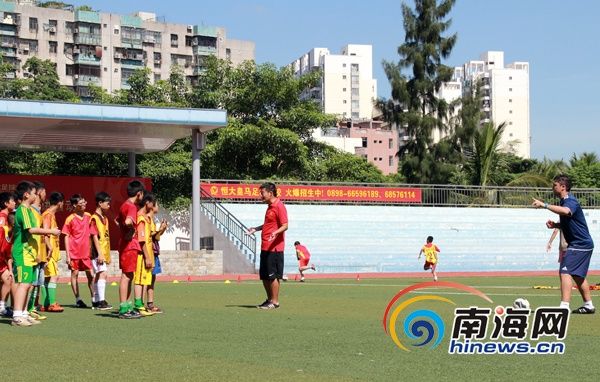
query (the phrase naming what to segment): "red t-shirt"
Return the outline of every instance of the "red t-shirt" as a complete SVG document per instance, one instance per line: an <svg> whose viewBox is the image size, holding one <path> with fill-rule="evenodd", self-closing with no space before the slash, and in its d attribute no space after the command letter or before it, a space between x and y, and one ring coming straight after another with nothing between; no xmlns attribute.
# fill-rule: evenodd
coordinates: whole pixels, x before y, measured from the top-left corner
<svg viewBox="0 0 600 382"><path fill-rule="evenodd" d="M64 235L68 236L69 240L68 252L71 259L85 259L90 258L91 253L90 238L90 229L91 215L86 212L81 216L73 213L67 217L63 226L62 231Z"/></svg>
<svg viewBox="0 0 600 382"><path fill-rule="evenodd" d="M6 264L11 257L12 243L12 233L8 234L9 227L5 226L0 228L0 264Z"/></svg>
<svg viewBox="0 0 600 382"><path fill-rule="evenodd" d="M0 211L0 226L4 226L6 223L8 216L4 211Z"/></svg>
<svg viewBox="0 0 600 382"><path fill-rule="evenodd" d="M274 203L270 204L267 209L262 229L261 240L261 250L273 252L283 252L285 245L285 233L280 233L273 241L269 241L269 236L284 224L288 223L287 211L282 201L281 202L278 198Z"/></svg>
<svg viewBox="0 0 600 382"><path fill-rule="evenodd" d="M135 235L136 230L137 214L138 209L132 201L127 200L121 205L117 221L119 225L120 233L118 252L121 254L128 251L135 251L137 252L142 251L140 245ZM124 223L128 217L133 222L133 226L128 226Z"/></svg>
<svg viewBox="0 0 600 382"><path fill-rule="evenodd" d="M300 245L295 246L297 252L297 256L298 260L305 259L310 259L310 254L307 248L304 246L300 244Z"/></svg>

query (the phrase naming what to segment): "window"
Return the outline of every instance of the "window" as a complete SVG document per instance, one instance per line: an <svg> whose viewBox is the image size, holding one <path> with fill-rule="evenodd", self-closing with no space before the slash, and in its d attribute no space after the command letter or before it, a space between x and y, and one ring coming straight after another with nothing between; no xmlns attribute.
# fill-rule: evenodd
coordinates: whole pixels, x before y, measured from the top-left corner
<svg viewBox="0 0 600 382"><path fill-rule="evenodd" d="M357 97L355 96L359 96L359 89L357 88L353 88L351 91L352 96Z"/></svg>
<svg viewBox="0 0 600 382"><path fill-rule="evenodd" d="M66 71L65 71L67 76L70 76L74 74L74 66L72 65L66 65Z"/></svg>
<svg viewBox="0 0 600 382"><path fill-rule="evenodd" d="M178 35L176 34L171 34L171 39L170 37L171 43L171 47L178 47Z"/></svg>
<svg viewBox="0 0 600 382"><path fill-rule="evenodd" d="M509 99L509 103L512 103L512 99Z"/></svg>
<svg viewBox="0 0 600 382"><path fill-rule="evenodd" d="M393 139L390 138L389 141L389 149L392 149L393 147Z"/></svg>
<svg viewBox="0 0 600 382"><path fill-rule="evenodd" d="M346 63L343 63L342 67L343 66L345 68L347 66Z"/></svg>
<svg viewBox="0 0 600 382"><path fill-rule="evenodd" d="M161 75L159 73L155 73L154 76L154 83L155 83L161 80Z"/></svg>
<svg viewBox="0 0 600 382"><path fill-rule="evenodd" d="M368 142L366 137L362 137L362 147L365 148L367 147Z"/></svg>
<svg viewBox="0 0 600 382"><path fill-rule="evenodd" d="M103 28L107 28L107 24L105 24L107 23L103 24Z"/></svg>
<svg viewBox="0 0 600 382"><path fill-rule="evenodd" d="M512 76L509 76L509 80L512 80Z"/></svg>
<svg viewBox="0 0 600 382"><path fill-rule="evenodd" d="M391 166L395 165L394 164L394 158L393 156L389 156L389 161L388 165Z"/></svg>
<svg viewBox="0 0 600 382"><path fill-rule="evenodd" d="M342 79L346 80L348 78L346 77L348 76L344 75L343 74Z"/></svg>
<svg viewBox="0 0 600 382"><path fill-rule="evenodd" d="M57 47L58 43L55 41L49 41L49 53L52 54L57 54Z"/></svg>
<svg viewBox="0 0 600 382"><path fill-rule="evenodd" d="M343 92L346 92L346 88L343 88Z"/></svg>
<svg viewBox="0 0 600 382"><path fill-rule="evenodd" d="M119 35L120 32L118 28L114 28L114 33L115 35Z"/></svg>
<svg viewBox="0 0 600 382"><path fill-rule="evenodd" d="M509 112L511 115L513 111L511 110L509 110Z"/></svg>
<svg viewBox="0 0 600 382"><path fill-rule="evenodd" d="M512 125L514 123L511 121L510 120L509 125Z"/></svg>
<svg viewBox="0 0 600 382"><path fill-rule="evenodd" d="M187 36L186 34L185 39L185 45L186 47L190 47L192 46L192 42L193 38L192 36Z"/></svg>
<svg viewBox="0 0 600 382"><path fill-rule="evenodd" d="M509 88L509 92L512 92L512 88Z"/></svg>
<svg viewBox="0 0 600 382"><path fill-rule="evenodd" d="M29 28L30 32L37 32L38 30L38 19L33 17L30 17L29 20Z"/></svg>
<svg viewBox="0 0 600 382"><path fill-rule="evenodd" d="M359 113L357 112L352 112L352 118L357 119L359 118Z"/></svg>
<svg viewBox="0 0 600 382"><path fill-rule="evenodd" d="M509 133L509 137L513 137L513 133Z"/></svg>
<svg viewBox="0 0 600 382"><path fill-rule="evenodd" d="M230 48L226 48L226 58L227 60L231 60L231 50Z"/></svg>
<svg viewBox="0 0 600 382"><path fill-rule="evenodd" d="M376 140L375 139L373 143L376 144L379 142Z"/></svg>
<svg viewBox="0 0 600 382"><path fill-rule="evenodd" d="M343 104L347 104L347 100L343 100Z"/></svg>
<svg viewBox="0 0 600 382"><path fill-rule="evenodd" d="M107 72L109 70L107 69L109 68L105 67L103 68L104 72Z"/></svg>

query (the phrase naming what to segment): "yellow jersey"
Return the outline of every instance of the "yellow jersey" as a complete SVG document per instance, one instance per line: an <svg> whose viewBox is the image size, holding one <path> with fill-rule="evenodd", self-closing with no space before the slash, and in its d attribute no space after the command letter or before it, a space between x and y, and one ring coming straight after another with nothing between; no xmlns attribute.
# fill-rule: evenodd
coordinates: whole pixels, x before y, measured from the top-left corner
<svg viewBox="0 0 600 382"><path fill-rule="evenodd" d="M47 248L45 242L45 235L32 235L37 244L37 249L36 263L43 263L47 262ZM31 209L35 218L36 222L36 227L43 227L43 220L42 215L36 208L32 206Z"/></svg>
<svg viewBox="0 0 600 382"><path fill-rule="evenodd" d="M154 267L154 260L152 242L152 226L153 224L152 219L142 214L138 214L137 227L138 231L137 233L140 244L143 252L144 247L150 256L150 258L152 263L152 267Z"/></svg>
<svg viewBox="0 0 600 382"><path fill-rule="evenodd" d="M109 221L106 216L101 216L95 212L91 217L91 221L95 226L98 236L101 251L107 264L110 264L111 260L110 249L110 244ZM98 256L95 245L94 246L92 242L92 254L93 258L97 258Z"/></svg>
<svg viewBox="0 0 600 382"><path fill-rule="evenodd" d="M50 241L51 251L50 256L56 261L60 261L60 237L55 235L50 235ZM51 229L58 229L55 213L53 213L49 210L47 210L42 213L42 219L43 223L42 227L46 226ZM44 243L43 245L47 252L47 248Z"/></svg>
<svg viewBox="0 0 600 382"><path fill-rule="evenodd" d="M440 252L439 248L435 245L432 243L428 244L426 244L422 247L421 251L422 250L425 256L426 261L433 264L437 263L437 253Z"/></svg>

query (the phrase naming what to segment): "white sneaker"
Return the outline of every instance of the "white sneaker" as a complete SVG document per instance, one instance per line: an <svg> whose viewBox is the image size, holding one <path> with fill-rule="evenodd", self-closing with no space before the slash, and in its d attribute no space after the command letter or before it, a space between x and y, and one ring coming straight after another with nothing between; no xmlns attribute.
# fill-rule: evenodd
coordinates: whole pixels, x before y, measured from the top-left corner
<svg viewBox="0 0 600 382"><path fill-rule="evenodd" d="M32 325L28 320L23 317L14 317L10 324L13 326L23 326L23 327Z"/></svg>
<svg viewBox="0 0 600 382"><path fill-rule="evenodd" d="M30 325L36 325L41 324L41 321L40 321L36 319L31 316L28 315L27 317L22 317L25 319L29 322Z"/></svg>

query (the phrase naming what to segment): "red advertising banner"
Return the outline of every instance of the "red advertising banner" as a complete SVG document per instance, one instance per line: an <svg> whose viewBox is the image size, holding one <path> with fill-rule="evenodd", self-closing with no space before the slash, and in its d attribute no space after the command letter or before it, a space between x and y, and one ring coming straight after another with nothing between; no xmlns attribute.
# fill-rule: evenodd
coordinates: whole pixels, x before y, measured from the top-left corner
<svg viewBox="0 0 600 382"><path fill-rule="evenodd" d="M367 202L396 203L422 203L422 193L420 188L375 187L331 186L291 185L278 185L278 193L282 200L299 201L312 201ZM259 184L211 183L202 183L201 188L207 194L217 199L240 199L259 198Z"/></svg>
<svg viewBox="0 0 600 382"><path fill-rule="evenodd" d="M87 211L91 213L95 212L95 193L102 191L107 192L111 197L111 207L109 219L110 223L111 248L116 249L118 244L119 234L118 229L114 223L114 218L117 216L120 205L127 199L127 184L132 180L136 179L141 181L147 189L151 190L151 181L149 178L103 177L63 176L12 175L8 175L0 174L0 192L8 191L13 192L19 182L25 180L42 182L46 189L47 197L49 197L50 193L56 191L63 193L65 197L65 202L64 211L57 213L57 222L60 228L72 210L69 200L71 196L76 193L81 194L87 202Z"/></svg>

